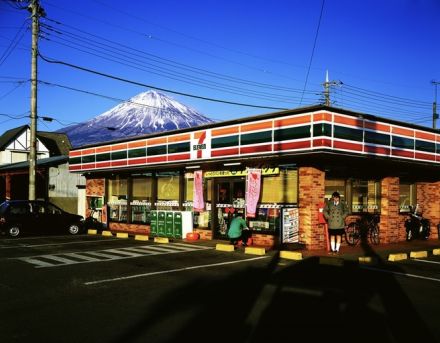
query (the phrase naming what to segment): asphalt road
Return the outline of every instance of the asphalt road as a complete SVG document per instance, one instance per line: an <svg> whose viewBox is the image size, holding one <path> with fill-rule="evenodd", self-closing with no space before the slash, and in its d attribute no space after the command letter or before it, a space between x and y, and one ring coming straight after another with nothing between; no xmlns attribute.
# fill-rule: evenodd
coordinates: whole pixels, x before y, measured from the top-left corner
<svg viewBox="0 0 440 343"><path fill-rule="evenodd" d="M212 245L200 243L193 244L180 241L167 244L85 235L76 237L65 236L10 239L0 238L0 342L176 342L180 341L203 342L275 342L306 340L323 340L327 342L407 342L414 339L420 342L440 342L440 257L431 255L428 259L366 265L331 257L310 257L298 262L279 259L274 251L262 256L244 254L243 250L232 252L216 251Z"/></svg>

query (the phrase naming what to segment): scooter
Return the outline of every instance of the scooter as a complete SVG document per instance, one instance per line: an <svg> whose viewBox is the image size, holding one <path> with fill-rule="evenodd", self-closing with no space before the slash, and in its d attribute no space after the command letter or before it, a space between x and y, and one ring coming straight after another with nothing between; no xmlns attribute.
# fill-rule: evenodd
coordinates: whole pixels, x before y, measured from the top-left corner
<svg viewBox="0 0 440 343"><path fill-rule="evenodd" d="M430 223L429 219L424 218L419 211L419 206L417 203L416 207L410 206L410 210L408 214L408 218L405 220L406 236L406 241L410 241L417 238L426 240L430 235Z"/></svg>

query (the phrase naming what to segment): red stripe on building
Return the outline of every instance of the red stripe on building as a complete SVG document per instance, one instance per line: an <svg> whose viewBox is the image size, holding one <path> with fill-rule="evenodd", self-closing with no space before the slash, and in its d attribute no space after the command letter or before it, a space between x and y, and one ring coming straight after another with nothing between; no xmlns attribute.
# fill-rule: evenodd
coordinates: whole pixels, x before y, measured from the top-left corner
<svg viewBox="0 0 440 343"><path fill-rule="evenodd" d="M80 170L81 170L81 165L69 165L69 171Z"/></svg>
<svg viewBox="0 0 440 343"><path fill-rule="evenodd" d="M311 148L311 141L309 140L305 141L288 142L284 143L274 143L274 150L277 151L289 150L300 149Z"/></svg>
<svg viewBox="0 0 440 343"><path fill-rule="evenodd" d="M414 152L412 151L408 151L393 149L392 151L392 155L395 156L405 157L412 158L414 157Z"/></svg>
<svg viewBox="0 0 440 343"><path fill-rule="evenodd" d="M85 163L87 164L82 164L82 168L80 169L95 169L95 163Z"/></svg>
<svg viewBox="0 0 440 343"><path fill-rule="evenodd" d="M190 153L183 153L185 154L180 154L168 155L168 161L185 160L189 160L190 158Z"/></svg>
<svg viewBox="0 0 440 343"><path fill-rule="evenodd" d="M241 147L240 149L240 153L243 154L255 153L262 152L268 152L272 151L272 144L268 144L264 145L254 146L245 147Z"/></svg>
<svg viewBox="0 0 440 343"><path fill-rule="evenodd" d="M132 159L128 160L128 165L133 165L146 164L147 162L147 158L143 157L145 158Z"/></svg>
<svg viewBox="0 0 440 343"><path fill-rule="evenodd" d="M365 145L364 148L364 152L369 153L377 154L388 155L390 154L390 148L380 147L375 146L371 146Z"/></svg>
<svg viewBox="0 0 440 343"><path fill-rule="evenodd" d="M314 139L313 142L313 146L316 147L322 146L325 147L331 147L331 139Z"/></svg>
<svg viewBox="0 0 440 343"><path fill-rule="evenodd" d="M433 161L437 160L436 159L435 155L423 153L417 152L415 154L415 158L418 159Z"/></svg>
<svg viewBox="0 0 440 343"><path fill-rule="evenodd" d="M111 163L109 162L97 162L96 164L96 168L101 168L110 167L111 165Z"/></svg>
<svg viewBox="0 0 440 343"><path fill-rule="evenodd" d="M111 164L112 168L114 166L126 166L127 164L127 160L122 160L118 161L112 161Z"/></svg>
<svg viewBox="0 0 440 343"><path fill-rule="evenodd" d="M211 156L214 157L225 156L238 155L239 153L239 149L237 148L229 148L225 149L211 150Z"/></svg>
<svg viewBox="0 0 440 343"><path fill-rule="evenodd" d="M333 148L338 149L342 149L356 151L360 152L363 151L363 145L361 144L345 142L338 141L334 141Z"/></svg>
<svg viewBox="0 0 440 343"><path fill-rule="evenodd" d="M167 156L157 156L155 157L148 157L147 159L147 163L153 163L162 162L166 162L167 160Z"/></svg>

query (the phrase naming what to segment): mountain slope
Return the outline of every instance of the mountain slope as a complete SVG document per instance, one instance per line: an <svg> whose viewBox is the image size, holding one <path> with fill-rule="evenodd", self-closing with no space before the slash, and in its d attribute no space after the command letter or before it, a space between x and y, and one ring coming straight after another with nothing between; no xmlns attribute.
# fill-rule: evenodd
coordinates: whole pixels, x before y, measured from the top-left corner
<svg viewBox="0 0 440 343"><path fill-rule="evenodd" d="M86 122L77 124L58 130L58 132L66 133L74 147L94 143L101 142L150 133L180 129L197 126L213 122L213 121L194 110L161 93L151 90L139 94L107 111Z"/></svg>

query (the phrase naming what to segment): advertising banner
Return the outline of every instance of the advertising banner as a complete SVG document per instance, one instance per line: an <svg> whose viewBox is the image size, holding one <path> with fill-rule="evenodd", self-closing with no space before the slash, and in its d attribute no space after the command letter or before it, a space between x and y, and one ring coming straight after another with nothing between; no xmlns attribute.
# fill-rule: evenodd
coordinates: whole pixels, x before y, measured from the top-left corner
<svg viewBox="0 0 440 343"><path fill-rule="evenodd" d="M194 172L193 194L193 210L196 212L202 212L204 209L203 188L203 175L201 170L199 170Z"/></svg>
<svg viewBox="0 0 440 343"><path fill-rule="evenodd" d="M261 169L248 169L248 173L246 179L246 216L251 218L255 218L256 214L256 209L258 201L260 195L261 181Z"/></svg>

